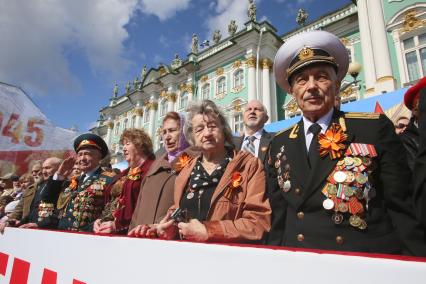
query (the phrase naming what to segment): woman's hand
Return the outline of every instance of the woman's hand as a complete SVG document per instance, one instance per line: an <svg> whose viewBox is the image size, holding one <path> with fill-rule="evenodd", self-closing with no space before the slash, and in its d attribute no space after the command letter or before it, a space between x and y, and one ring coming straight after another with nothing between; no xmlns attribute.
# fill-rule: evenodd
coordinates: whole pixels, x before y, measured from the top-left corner
<svg viewBox="0 0 426 284"><path fill-rule="evenodd" d="M151 237L153 238L157 236L155 231L154 234L148 235L148 230L152 228L155 225L149 225L143 224L145 225L139 225L134 228L128 232L128 236L136 237L141 238Z"/></svg>
<svg viewBox="0 0 426 284"><path fill-rule="evenodd" d="M116 228L115 223L114 221L109 221L105 222L102 222L100 225L99 229L99 233L114 233L116 232Z"/></svg>
<svg viewBox="0 0 426 284"><path fill-rule="evenodd" d="M96 233L100 233L100 228L102 221L101 223L101 219L97 219L94 223L93 228L93 232Z"/></svg>
<svg viewBox="0 0 426 284"><path fill-rule="evenodd" d="M193 241L205 241L208 239L208 235L206 227L198 220L196 219L192 219L187 223L181 222L178 224L179 232L183 237L185 239Z"/></svg>

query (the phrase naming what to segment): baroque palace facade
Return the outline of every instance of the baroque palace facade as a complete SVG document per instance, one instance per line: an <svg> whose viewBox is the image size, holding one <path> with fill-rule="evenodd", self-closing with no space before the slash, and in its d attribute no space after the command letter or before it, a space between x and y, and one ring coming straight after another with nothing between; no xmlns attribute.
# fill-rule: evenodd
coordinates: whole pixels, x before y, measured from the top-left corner
<svg viewBox="0 0 426 284"><path fill-rule="evenodd" d="M198 36L192 35L192 52L182 59L177 55L170 65L162 64L155 68L144 68L139 78L126 85L124 94L118 94L117 84L108 105L101 109L97 126L90 130L104 138L112 151L112 163L122 161L118 140L123 130L132 127L144 128L151 136L156 150L161 146L160 131L162 119L168 111L183 112L190 102L209 98L222 107L234 132L243 131L242 111L246 103L252 99L258 99L267 107L271 122L288 118L301 114L294 99L275 84L272 66L275 55L282 43L292 36L305 31L318 30L326 30L339 36L347 48L351 61L350 71L342 84L341 98L344 103L395 90L411 84L426 75L426 5L425 1L403 0L353 0L350 4L320 18L305 24L307 14L300 9L297 19L301 26L297 29L279 36L275 27L266 21L260 22L256 21L256 9L253 2L249 0L248 21L240 28L231 20L228 29L228 36L223 38L218 31L214 33L210 46L199 50Z"/></svg>

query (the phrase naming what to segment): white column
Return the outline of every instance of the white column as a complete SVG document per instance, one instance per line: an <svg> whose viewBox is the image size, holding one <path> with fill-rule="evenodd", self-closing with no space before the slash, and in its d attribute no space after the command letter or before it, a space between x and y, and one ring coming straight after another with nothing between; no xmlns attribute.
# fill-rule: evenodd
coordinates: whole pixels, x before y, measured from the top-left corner
<svg viewBox="0 0 426 284"><path fill-rule="evenodd" d="M367 6L367 0L357 0L358 13L358 17L360 33L360 39L363 61L363 69L365 77L366 92L366 96L370 95L374 93L374 86L376 79L376 74L375 70L373 53L372 42L370 31L370 27Z"/></svg>
<svg viewBox="0 0 426 284"><path fill-rule="evenodd" d="M108 120L106 124L107 126L107 130L106 141L105 141L109 148L111 148L112 144L111 146L111 138L114 124L112 120Z"/></svg>
<svg viewBox="0 0 426 284"><path fill-rule="evenodd" d="M406 74L407 74L406 66L404 63L403 52L402 47L402 43L401 43L398 30L397 29L392 32L392 34L396 51L396 56L398 64L400 77L401 83L402 86L409 81Z"/></svg>
<svg viewBox="0 0 426 284"><path fill-rule="evenodd" d="M271 60L267 58L263 58L261 66L262 66L262 94L259 94L265 107L266 107L269 118L268 122L272 121L271 120L272 111L271 102L270 81L270 71L272 64Z"/></svg>
<svg viewBox="0 0 426 284"><path fill-rule="evenodd" d="M252 57L247 58L248 74L248 101L256 99L256 58L252 56Z"/></svg>
<svg viewBox="0 0 426 284"><path fill-rule="evenodd" d="M152 96L149 103L149 134L151 137L152 141L154 141L156 133L155 132L155 118L158 105L154 98Z"/></svg>
<svg viewBox="0 0 426 284"><path fill-rule="evenodd" d="M392 72L390 56L384 19L383 9L382 4L382 0L368 0L367 3L368 14L371 31L371 35L374 35L374 39L372 42L374 59L374 63L376 72L376 92L389 91L395 90L395 83Z"/></svg>
<svg viewBox="0 0 426 284"><path fill-rule="evenodd" d="M282 111L282 106L278 106L277 103L277 95L276 91L277 87L275 82L275 78L273 72L270 72L270 78L271 102L271 113L269 114L271 123L272 122L274 122L278 120L278 111ZM272 67L271 70L273 70Z"/></svg>
<svg viewBox="0 0 426 284"><path fill-rule="evenodd" d="M176 100L176 94L174 93L169 93L168 96L167 101L168 99L168 112L174 111L174 107Z"/></svg>

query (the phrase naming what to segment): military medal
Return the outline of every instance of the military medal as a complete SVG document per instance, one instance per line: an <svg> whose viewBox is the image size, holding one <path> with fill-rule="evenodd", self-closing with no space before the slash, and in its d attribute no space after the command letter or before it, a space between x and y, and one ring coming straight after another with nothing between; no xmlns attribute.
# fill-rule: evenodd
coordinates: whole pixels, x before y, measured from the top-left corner
<svg viewBox="0 0 426 284"><path fill-rule="evenodd" d="M289 180L286 180L284 183L283 187L283 191L286 192L288 192L290 190L291 186L291 184Z"/></svg>
<svg viewBox="0 0 426 284"><path fill-rule="evenodd" d="M326 210L330 210L334 208L334 203L332 199L327 198L327 200L326 198L323 202L323 206Z"/></svg>
<svg viewBox="0 0 426 284"><path fill-rule="evenodd" d="M349 223L354 227L358 228L361 224L361 218L359 216L355 215L351 215L349 219Z"/></svg>
<svg viewBox="0 0 426 284"><path fill-rule="evenodd" d="M346 203L345 202L341 202L337 207L338 211L342 212L343 213L349 212L348 211L348 207Z"/></svg>
<svg viewBox="0 0 426 284"><path fill-rule="evenodd" d="M346 174L346 177L345 182L349 184L350 183L352 183L355 179L355 175L351 172L348 171L344 174Z"/></svg>
<svg viewBox="0 0 426 284"><path fill-rule="evenodd" d="M336 186L332 184L328 184L327 187L327 193L330 195L335 196L337 193L337 188Z"/></svg>
<svg viewBox="0 0 426 284"><path fill-rule="evenodd" d="M186 198L190 200L191 199L194 197L194 193L193 192L189 192L186 197Z"/></svg>
<svg viewBox="0 0 426 284"><path fill-rule="evenodd" d="M335 224L341 224L343 222L343 218L344 219L342 214L340 213L336 213L332 215L332 219Z"/></svg>
<svg viewBox="0 0 426 284"><path fill-rule="evenodd" d="M336 182L341 183L345 181L347 177L346 176L345 172L341 171L338 171L334 173L333 177Z"/></svg>
<svg viewBox="0 0 426 284"><path fill-rule="evenodd" d="M356 178L355 178L357 183L361 185L365 184L368 180L368 178L364 175L360 173L359 172L356 176Z"/></svg>

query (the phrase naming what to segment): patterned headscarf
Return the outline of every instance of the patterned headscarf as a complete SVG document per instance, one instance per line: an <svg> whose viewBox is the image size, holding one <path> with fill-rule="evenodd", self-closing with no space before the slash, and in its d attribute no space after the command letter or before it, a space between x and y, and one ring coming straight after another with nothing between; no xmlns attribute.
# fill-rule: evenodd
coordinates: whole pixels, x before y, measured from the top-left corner
<svg viewBox="0 0 426 284"><path fill-rule="evenodd" d="M183 113L178 113L180 118L179 142L177 150L176 150L172 152L168 152L168 161L169 163L173 162L174 159L181 154L182 150L183 151L190 146L186 139L183 131L184 127L185 119L185 117Z"/></svg>

